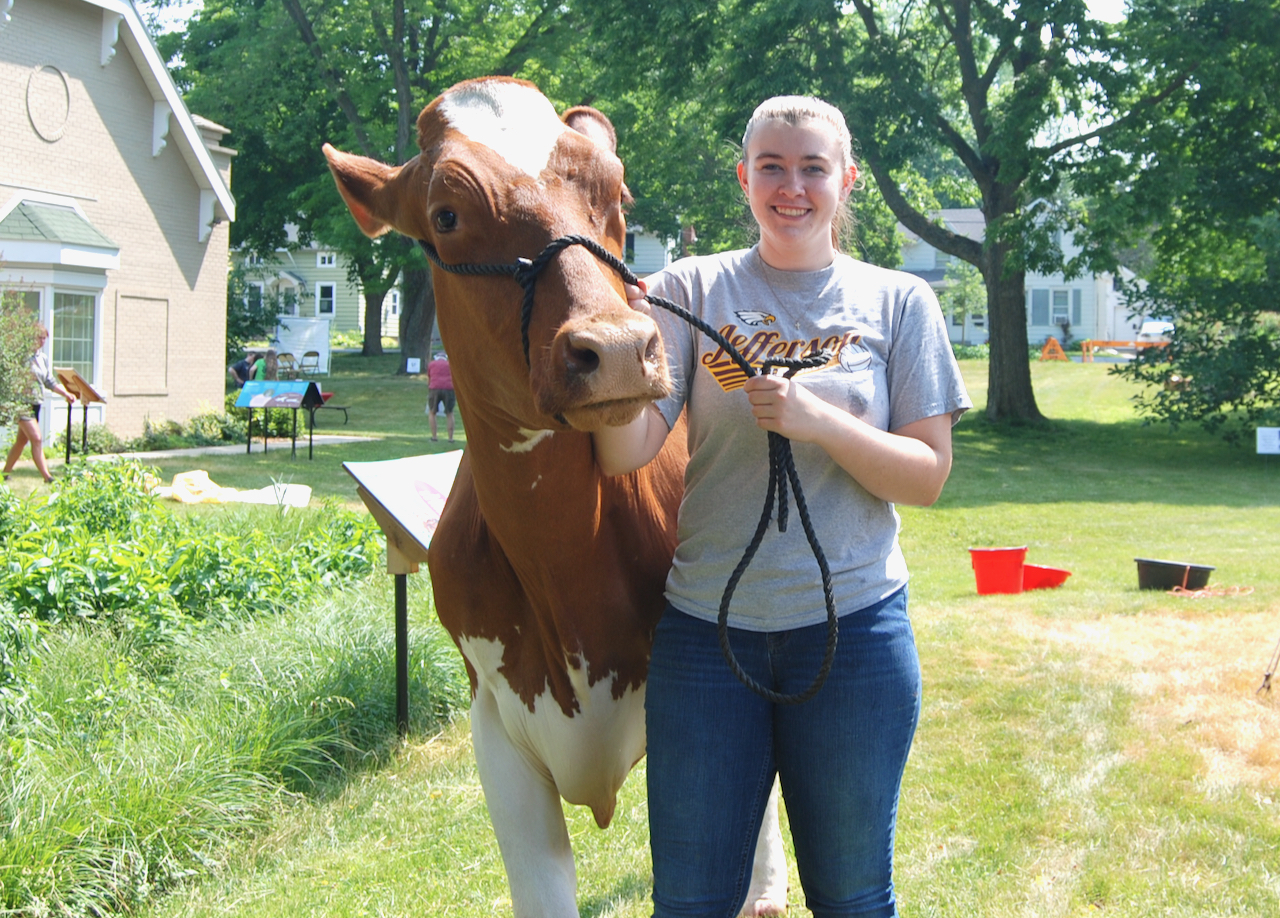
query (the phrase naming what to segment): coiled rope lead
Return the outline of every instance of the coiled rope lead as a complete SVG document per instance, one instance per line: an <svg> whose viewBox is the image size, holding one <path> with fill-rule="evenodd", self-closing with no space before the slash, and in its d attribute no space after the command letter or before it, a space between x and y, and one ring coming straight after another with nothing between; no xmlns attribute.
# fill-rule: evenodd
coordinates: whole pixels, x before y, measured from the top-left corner
<svg viewBox="0 0 1280 918"><path fill-rule="evenodd" d="M753 538L728 581L720 604L717 626L720 648L731 670L746 687L776 704L800 704L812 698L824 684L833 665L838 639L838 623L829 566L812 525L788 439L774 432L768 432L770 473L764 507ZM802 525L820 571L827 614L828 636L823 660L811 685L801 693L781 694L762 685L743 670L732 649L728 633L728 613L733 594L759 548L776 505L778 532L786 532L788 512L788 481ZM581 245L618 273L627 285L639 286L639 280L624 263L594 239L573 233L551 241L535 259L520 258L508 264L446 264L428 241L417 240L430 262L448 273L471 276L510 276L520 284L524 293L521 311L521 335L526 365L530 366L529 333L537 276L556 255L572 245ZM829 351L816 351L797 359L768 359L758 372L742 355L735 346L713 327L670 300L654 295L646 295L646 301L670 312L711 338L749 378L777 367L786 370L784 377L790 378L801 369L823 366L831 359Z"/></svg>

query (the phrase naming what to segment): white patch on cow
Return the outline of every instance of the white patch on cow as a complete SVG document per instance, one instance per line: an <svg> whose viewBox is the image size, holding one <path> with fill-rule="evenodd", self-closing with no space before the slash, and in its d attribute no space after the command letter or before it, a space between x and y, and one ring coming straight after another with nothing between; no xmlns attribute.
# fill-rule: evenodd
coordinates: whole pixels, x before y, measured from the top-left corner
<svg viewBox="0 0 1280 918"><path fill-rule="evenodd" d="M525 758L550 774L560 794L571 803L611 810L617 793L631 768L644 752L644 689L627 689L619 699L613 696L614 677L607 676L588 686L588 665L583 659L577 669L570 658L568 670L580 707L573 717L566 717L548 689L536 698L533 711L513 692L502 673L504 648L498 641L462 636L458 645L478 675L479 691L487 691L495 698L504 731Z"/></svg>
<svg viewBox="0 0 1280 918"><path fill-rule="evenodd" d="M531 485L531 490L535 490L538 485L542 479L543 476L540 473Z"/></svg>
<svg viewBox="0 0 1280 918"><path fill-rule="evenodd" d="M545 169L555 146L561 136L568 128L560 122L551 103L537 90L517 84L500 81L482 81L448 93L442 98L439 110L449 125L472 140L490 148L513 165L535 178Z"/></svg>
<svg viewBox="0 0 1280 918"><path fill-rule="evenodd" d="M524 438L519 442L514 442L509 446L501 446L503 450L510 453L526 453L531 451L541 442L554 434L553 430L539 430L519 429L518 433Z"/></svg>

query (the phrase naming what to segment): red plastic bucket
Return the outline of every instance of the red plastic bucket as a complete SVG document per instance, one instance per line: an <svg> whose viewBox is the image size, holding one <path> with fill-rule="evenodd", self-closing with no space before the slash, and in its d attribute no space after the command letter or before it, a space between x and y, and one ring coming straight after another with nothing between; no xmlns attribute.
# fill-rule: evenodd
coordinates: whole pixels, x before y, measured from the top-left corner
<svg viewBox="0 0 1280 918"><path fill-rule="evenodd" d="M1023 591L1038 589L1054 588L1062 585L1071 574L1069 570L1046 566L1030 564L1023 564Z"/></svg>
<svg viewBox="0 0 1280 918"><path fill-rule="evenodd" d="M1000 548L969 548L975 575L978 595L1020 593L1023 589L1023 566L1028 546Z"/></svg>

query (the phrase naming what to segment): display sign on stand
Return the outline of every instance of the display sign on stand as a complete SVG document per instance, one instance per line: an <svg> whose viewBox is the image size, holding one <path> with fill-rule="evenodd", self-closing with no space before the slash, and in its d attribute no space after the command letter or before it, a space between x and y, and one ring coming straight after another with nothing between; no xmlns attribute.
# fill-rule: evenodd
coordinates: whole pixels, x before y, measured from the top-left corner
<svg viewBox="0 0 1280 918"><path fill-rule="evenodd" d="M324 400L316 383L305 380L250 380L243 384L234 406L249 409L246 444L246 454L251 453L253 412L255 408L263 408L263 449L267 451L268 435L267 408L287 408L293 410L293 421L291 439L291 457L296 456L297 412L300 408L309 410L323 404ZM314 433L312 429L309 442L309 458L313 458L313 445Z"/></svg>
<svg viewBox="0 0 1280 918"><path fill-rule="evenodd" d="M106 399L101 395L73 368L55 368L54 372L63 387L74 396L82 406L82 456L87 454L87 417L89 405L95 403L106 404ZM71 405L68 405L65 462L69 464L71 459L72 417Z"/></svg>
<svg viewBox="0 0 1280 918"><path fill-rule="evenodd" d="M418 572L420 563L427 561L427 552L463 455L462 451L451 452L375 462L343 462L343 468L357 481L357 492L386 537L388 572L395 577L396 716L398 734L403 738L408 728L408 651L407 574Z"/></svg>

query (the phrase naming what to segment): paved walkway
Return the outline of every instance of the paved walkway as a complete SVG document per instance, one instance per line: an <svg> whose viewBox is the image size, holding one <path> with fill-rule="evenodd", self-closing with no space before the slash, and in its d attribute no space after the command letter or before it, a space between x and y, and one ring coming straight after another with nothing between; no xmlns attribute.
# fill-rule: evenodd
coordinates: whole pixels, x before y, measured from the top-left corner
<svg viewBox="0 0 1280 918"><path fill-rule="evenodd" d="M213 454L246 454L245 443L141 452L88 455L89 460L98 460L127 458L140 459L156 459ZM310 442L305 436L299 436L297 442L298 449L303 451L312 441L316 445L364 442L380 439L376 437L329 435L318 435ZM290 451L292 441L287 438L270 438L268 442L268 452ZM263 440L259 437L252 440L252 453L263 453Z"/></svg>

